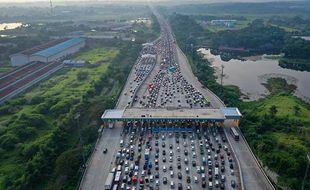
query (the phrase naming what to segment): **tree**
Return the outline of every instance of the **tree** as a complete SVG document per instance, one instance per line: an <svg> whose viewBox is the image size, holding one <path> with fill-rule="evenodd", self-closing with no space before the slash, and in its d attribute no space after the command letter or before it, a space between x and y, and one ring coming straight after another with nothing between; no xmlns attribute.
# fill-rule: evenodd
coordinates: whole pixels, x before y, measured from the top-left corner
<svg viewBox="0 0 310 190"><path fill-rule="evenodd" d="M297 105L296 104L293 108L294 114L296 116L300 114L301 108Z"/></svg>
<svg viewBox="0 0 310 190"><path fill-rule="evenodd" d="M276 106L274 105L272 105L269 110L271 116L274 117L278 111Z"/></svg>

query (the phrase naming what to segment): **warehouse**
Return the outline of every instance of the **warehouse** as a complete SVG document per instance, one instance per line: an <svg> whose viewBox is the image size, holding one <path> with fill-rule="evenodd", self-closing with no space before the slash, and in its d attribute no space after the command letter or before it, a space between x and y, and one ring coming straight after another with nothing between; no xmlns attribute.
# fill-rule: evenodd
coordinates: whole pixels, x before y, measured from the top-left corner
<svg viewBox="0 0 310 190"><path fill-rule="evenodd" d="M14 54L10 56L12 66L21 66L34 61L38 61L46 63L56 61L61 59L69 55L77 52L82 48L85 46L85 39L81 38L73 38L71 39L60 39L54 40L42 45Z"/></svg>

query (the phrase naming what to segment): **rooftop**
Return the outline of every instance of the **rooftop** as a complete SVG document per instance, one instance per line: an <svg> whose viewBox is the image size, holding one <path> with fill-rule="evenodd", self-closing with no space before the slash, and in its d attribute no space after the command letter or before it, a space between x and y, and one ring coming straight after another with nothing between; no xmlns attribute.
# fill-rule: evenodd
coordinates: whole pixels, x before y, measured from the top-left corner
<svg viewBox="0 0 310 190"><path fill-rule="evenodd" d="M59 39L53 40L48 42L34 47L29 49L24 50L16 54L18 54L31 55L37 52L47 48L51 47L55 45L63 42L67 40L69 40L65 38L63 39Z"/></svg>
<svg viewBox="0 0 310 190"><path fill-rule="evenodd" d="M32 55L37 55L45 57L49 57L58 53L68 48L78 44L84 41L84 39L82 38L74 38L70 39L61 43L60 43L48 48L35 53Z"/></svg>
<svg viewBox="0 0 310 190"><path fill-rule="evenodd" d="M163 108L159 109L137 108L130 108L123 110L106 110L102 116L102 120L130 120L134 119L149 120L172 120L176 119L193 120L207 120L222 121L226 119L237 119L242 116L238 109L239 108L233 108L211 109L175 109Z"/></svg>

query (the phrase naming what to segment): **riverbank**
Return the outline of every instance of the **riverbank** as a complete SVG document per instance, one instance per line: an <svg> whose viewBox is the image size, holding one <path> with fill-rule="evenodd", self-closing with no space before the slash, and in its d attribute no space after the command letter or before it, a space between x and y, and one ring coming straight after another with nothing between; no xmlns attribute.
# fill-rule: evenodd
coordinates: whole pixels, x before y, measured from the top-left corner
<svg viewBox="0 0 310 190"><path fill-rule="evenodd" d="M285 69L279 66L277 59L273 59L265 58L267 56L262 56L254 61L249 60L243 61L233 59L227 62L222 60L220 56L213 55L209 49L202 48L197 51L203 55L204 59L208 61L213 69L217 82L220 83L221 73L222 75L222 66L224 66L224 70L223 85L231 85L239 87L242 94L241 99L244 101L250 101L257 100L261 98L264 98L270 94L268 90L263 84L270 78L281 78L285 79L288 83L297 87L294 94L298 97L309 103L310 103L310 84L307 82L310 77L310 72L305 72L288 69Z"/></svg>

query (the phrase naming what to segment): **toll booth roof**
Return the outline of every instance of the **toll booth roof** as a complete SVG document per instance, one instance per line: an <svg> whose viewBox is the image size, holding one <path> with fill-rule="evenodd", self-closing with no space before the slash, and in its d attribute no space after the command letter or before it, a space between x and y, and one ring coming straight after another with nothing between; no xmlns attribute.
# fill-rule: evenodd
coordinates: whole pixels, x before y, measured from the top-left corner
<svg viewBox="0 0 310 190"><path fill-rule="evenodd" d="M243 116L242 115L239 110L238 108L230 107L224 107L226 108L221 108L222 111L226 119L239 119Z"/></svg>
<svg viewBox="0 0 310 190"><path fill-rule="evenodd" d="M182 119L189 120L211 120L222 121L226 119L225 115L221 109L186 109L188 108L181 109L177 109L161 108L157 109L147 108L128 108L130 109L120 110L106 110L102 116L102 120L129 120L133 119L150 120Z"/></svg>

